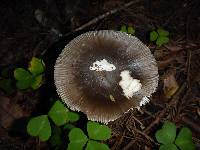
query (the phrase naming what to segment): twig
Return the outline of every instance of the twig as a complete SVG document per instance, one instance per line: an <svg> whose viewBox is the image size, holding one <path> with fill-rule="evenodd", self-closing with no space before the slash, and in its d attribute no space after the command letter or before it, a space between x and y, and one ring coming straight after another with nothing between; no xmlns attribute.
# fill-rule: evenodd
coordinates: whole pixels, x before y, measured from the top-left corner
<svg viewBox="0 0 200 150"><path fill-rule="evenodd" d="M111 10L101 15L96 17L88 22L82 25L74 30L72 31L75 32L76 32L84 29L90 26L91 25L96 23L110 15L112 15L122 10L123 9L124 9L134 4L139 2L141 0L135 0L131 1L117 8Z"/></svg>
<svg viewBox="0 0 200 150"><path fill-rule="evenodd" d="M191 52L189 49L187 52L187 78L188 86L190 89L190 74L191 60Z"/></svg>
<svg viewBox="0 0 200 150"><path fill-rule="evenodd" d="M155 142L152 138L143 132L139 130L136 128L132 129L134 130L143 136L147 139L149 140L156 145L160 145L159 144Z"/></svg>
<svg viewBox="0 0 200 150"><path fill-rule="evenodd" d="M117 140L111 149L111 150L115 150L118 146L119 147L122 142L123 141L126 130L125 129L122 135L119 140L118 142Z"/></svg>

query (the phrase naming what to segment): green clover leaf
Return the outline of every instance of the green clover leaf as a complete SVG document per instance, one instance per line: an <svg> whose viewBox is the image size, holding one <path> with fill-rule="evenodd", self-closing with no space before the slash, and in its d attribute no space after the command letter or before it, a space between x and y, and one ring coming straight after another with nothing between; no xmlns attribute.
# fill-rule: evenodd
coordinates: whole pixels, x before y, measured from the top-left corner
<svg viewBox="0 0 200 150"><path fill-rule="evenodd" d="M33 77L32 76L29 72L22 68L16 68L14 71L14 76L17 81L16 86L20 89L26 89L30 87L33 81Z"/></svg>
<svg viewBox="0 0 200 150"><path fill-rule="evenodd" d="M155 135L158 142L164 144L170 144L174 142L176 135L176 128L175 124L167 121L168 122L165 122L162 128L163 129L158 130L156 133L156 135Z"/></svg>
<svg viewBox="0 0 200 150"><path fill-rule="evenodd" d="M42 59L40 59L35 57L34 56L30 62L28 70L35 76L39 75L44 72L45 66L45 65Z"/></svg>
<svg viewBox="0 0 200 150"><path fill-rule="evenodd" d="M191 131L187 128L183 127L185 128L182 128L177 137L175 143L181 150L195 150L195 146L192 140L192 135Z"/></svg>
<svg viewBox="0 0 200 150"><path fill-rule="evenodd" d="M64 125L67 121L68 117L67 114L69 110L63 105L65 104L62 104L59 100L55 102L48 113L49 116L55 124L59 126Z"/></svg>
<svg viewBox="0 0 200 150"><path fill-rule="evenodd" d="M51 127L49 122L48 117L47 115L40 115L42 116L38 116L31 119L28 123L27 128L27 132L32 136L38 136L41 141L47 141L51 135Z"/></svg>
<svg viewBox="0 0 200 150"><path fill-rule="evenodd" d="M87 137L81 129L77 128L73 128L69 133L68 137L69 135L70 144L69 142L67 150L82 150L85 144L87 143L88 139Z"/></svg>
<svg viewBox="0 0 200 150"><path fill-rule="evenodd" d="M100 125L99 123L90 121L87 123L87 127L88 137L89 135L90 139L99 140L106 140L110 138L111 136L111 129L105 125Z"/></svg>
<svg viewBox="0 0 200 150"><path fill-rule="evenodd" d="M97 142L98 141L89 140L86 147L86 150L110 150L110 148L105 144Z"/></svg>
<svg viewBox="0 0 200 150"><path fill-rule="evenodd" d="M51 145L55 147L55 146L59 146L60 145L62 141L61 138L61 134L62 132L60 128L56 126L54 126L51 138L50 137L50 141Z"/></svg>

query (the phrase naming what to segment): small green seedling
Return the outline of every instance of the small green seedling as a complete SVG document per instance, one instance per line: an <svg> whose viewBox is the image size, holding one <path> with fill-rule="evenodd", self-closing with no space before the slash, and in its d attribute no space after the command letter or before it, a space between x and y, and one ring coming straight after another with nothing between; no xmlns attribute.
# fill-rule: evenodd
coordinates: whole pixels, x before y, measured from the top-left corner
<svg viewBox="0 0 200 150"><path fill-rule="evenodd" d="M159 28L158 27L157 31L154 31L150 32L150 41L153 41L151 42L155 41L157 46L159 47L169 42L169 32L163 29Z"/></svg>
<svg viewBox="0 0 200 150"><path fill-rule="evenodd" d="M31 88L35 90L36 89L37 89L41 86L42 82L42 78L45 68L45 66L43 60L35 57L33 57L29 65L28 70L27 70L23 68L16 68L14 71L14 76L17 81L16 84L17 88L22 89L22 90L25 89Z"/></svg>
<svg viewBox="0 0 200 150"><path fill-rule="evenodd" d="M135 33L135 29L131 26L122 25L120 30L121 32L125 32L129 34L134 35Z"/></svg>
<svg viewBox="0 0 200 150"><path fill-rule="evenodd" d="M159 149L160 150L191 150L195 150L195 146L192 140L192 135L191 130L185 127L182 128L179 133L177 137L176 134L176 127L174 123L170 122L166 121L168 122L165 122L162 128L163 129L158 130L155 135L157 140L161 145Z"/></svg>
<svg viewBox="0 0 200 150"><path fill-rule="evenodd" d="M59 126L64 125L67 123L72 122L72 123L78 121L80 117L79 118L79 114L69 111L58 99L49 110L48 115L43 115L32 118L31 119L28 123L27 128L27 132L32 136L37 136L42 141L47 141L51 135L51 128L49 120L49 118L52 120L55 125Z"/></svg>
<svg viewBox="0 0 200 150"><path fill-rule="evenodd" d="M87 128L88 136L86 136L84 132L79 128L74 128L70 131L68 136L69 136L70 143L68 145L68 149L66 150L81 150L86 146L85 150L109 150L109 149L108 145L102 143L97 141L103 141L109 139L111 136L111 129L105 125L100 125L99 123L90 121L87 124Z"/></svg>

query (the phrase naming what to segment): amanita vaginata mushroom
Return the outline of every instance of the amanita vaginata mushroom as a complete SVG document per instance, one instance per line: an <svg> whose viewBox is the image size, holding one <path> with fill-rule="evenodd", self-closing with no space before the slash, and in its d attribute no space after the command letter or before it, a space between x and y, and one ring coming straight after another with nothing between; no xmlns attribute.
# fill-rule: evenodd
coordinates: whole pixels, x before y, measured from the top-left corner
<svg viewBox="0 0 200 150"><path fill-rule="evenodd" d="M109 30L103 30L99 31L91 31L83 34L77 37L67 44L58 58L55 65L54 78L57 91L61 98L71 110L80 111L86 114L89 120L98 121L103 123L107 123L120 117L124 113L133 108L138 108L149 101L149 98L156 89L158 84L158 70L155 59L148 48L141 41L135 37L122 32Z"/></svg>

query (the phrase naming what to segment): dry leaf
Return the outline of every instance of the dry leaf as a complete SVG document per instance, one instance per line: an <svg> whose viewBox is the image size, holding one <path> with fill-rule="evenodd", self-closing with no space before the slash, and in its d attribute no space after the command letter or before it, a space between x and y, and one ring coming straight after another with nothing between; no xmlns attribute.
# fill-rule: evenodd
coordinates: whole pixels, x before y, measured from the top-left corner
<svg viewBox="0 0 200 150"><path fill-rule="evenodd" d="M178 90L179 86L175 78L175 73L173 72L174 73L170 73L165 77L164 82L164 90L163 88L164 92L164 93L167 98L171 98L176 92Z"/></svg>

